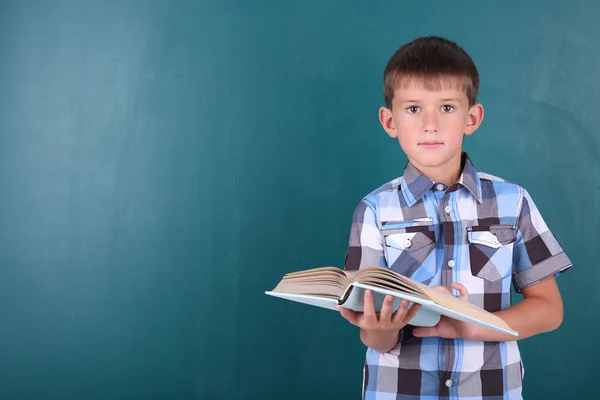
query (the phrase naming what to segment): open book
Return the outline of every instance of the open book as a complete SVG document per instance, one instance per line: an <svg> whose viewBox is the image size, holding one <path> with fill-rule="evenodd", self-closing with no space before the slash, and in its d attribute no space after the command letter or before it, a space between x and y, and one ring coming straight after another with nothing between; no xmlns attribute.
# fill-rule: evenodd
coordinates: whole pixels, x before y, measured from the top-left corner
<svg viewBox="0 0 600 400"><path fill-rule="evenodd" d="M286 274L272 291L264 292L268 295L315 306L336 310L337 304L355 311L363 312L364 291L368 289L372 290L376 313L380 310L385 296L389 294L395 297L393 304L394 311L399 308L402 298L421 305L420 309L408 324L415 326L435 326L442 315L462 321L472 323L518 337L518 333L511 328L499 317L485 310L453 296L448 293L438 290L382 267L366 267L356 271L347 271L334 267L321 267Z"/></svg>

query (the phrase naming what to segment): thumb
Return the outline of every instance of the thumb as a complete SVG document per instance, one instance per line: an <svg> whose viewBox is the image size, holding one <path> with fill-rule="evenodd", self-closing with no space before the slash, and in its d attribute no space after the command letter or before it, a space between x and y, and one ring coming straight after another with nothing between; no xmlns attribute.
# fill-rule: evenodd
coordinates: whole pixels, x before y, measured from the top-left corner
<svg viewBox="0 0 600 400"><path fill-rule="evenodd" d="M358 324L358 313L355 312L347 308L338 305L337 308L342 316L343 317L353 324L356 325Z"/></svg>
<svg viewBox="0 0 600 400"><path fill-rule="evenodd" d="M468 292L465 286L461 284L457 283L452 283L452 287L457 290L459 291L459 298L462 300L467 301L468 299Z"/></svg>

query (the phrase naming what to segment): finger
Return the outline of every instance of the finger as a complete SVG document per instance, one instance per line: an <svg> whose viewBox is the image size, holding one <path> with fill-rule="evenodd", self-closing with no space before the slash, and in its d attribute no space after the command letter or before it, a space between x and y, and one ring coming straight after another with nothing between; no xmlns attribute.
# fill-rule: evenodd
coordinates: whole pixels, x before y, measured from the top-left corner
<svg viewBox="0 0 600 400"><path fill-rule="evenodd" d="M409 323L411 319L415 316L421 307L421 305L419 304L413 304L413 305L407 312L404 318L404 323L405 325Z"/></svg>
<svg viewBox="0 0 600 400"><path fill-rule="evenodd" d="M459 291L459 298L466 301L468 298L468 292L466 288L462 284L456 283L452 283L452 287L457 290ZM453 292L448 288L444 286L435 286L434 288L441 291L445 292L453 296L454 296Z"/></svg>
<svg viewBox="0 0 600 400"><path fill-rule="evenodd" d="M413 336L418 337L425 337L438 336L437 329L436 327L419 327L413 329Z"/></svg>
<svg viewBox="0 0 600 400"><path fill-rule="evenodd" d="M395 312L391 321L395 324L399 324L404 320L408 310L409 301L404 299L401 302L399 307Z"/></svg>
<svg viewBox="0 0 600 400"><path fill-rule="evenodd" d="M461 284L457 283L452 283L452 287L460 292L459 297L462 300L467 301L468 299L468 292L466 288L466 287Z"/></svg>
<svg viewBox="0 0 600 400"><path fill-rule="evenodd" d="M342 316L354 325L358 326L359 322L359 318L360 314L354 311L344 307L338 305L337 308Z"/></svg>
<svg viewBox="0 0 600 400"><path fill-rule="evenodd" d="M379 321L387 321L385 322L391 321L392 317L393 302L394 298L394 297L390 295L386 295L380 312Z"/></svg>
<svg viewBox="0 0 600 400"><path fill-rule="evenodd" d="M364 318L366 323L368 324L377 323L377 317L375 313L373 299L373 294L371 290L365 290L364 297Z"/></svg>

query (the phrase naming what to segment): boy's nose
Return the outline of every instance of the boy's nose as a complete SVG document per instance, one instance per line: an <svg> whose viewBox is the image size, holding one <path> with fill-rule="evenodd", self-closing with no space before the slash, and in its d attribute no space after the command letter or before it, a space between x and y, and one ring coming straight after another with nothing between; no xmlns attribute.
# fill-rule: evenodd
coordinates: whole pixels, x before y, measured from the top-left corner
<svg viewBox="0 0 600 400"><path fill-rule="evenodd" d="M437 119L435 115L427 114L425 116L424 114L423 128L424 132L429 133L437 133L438 131L438 123Z"/></svg>

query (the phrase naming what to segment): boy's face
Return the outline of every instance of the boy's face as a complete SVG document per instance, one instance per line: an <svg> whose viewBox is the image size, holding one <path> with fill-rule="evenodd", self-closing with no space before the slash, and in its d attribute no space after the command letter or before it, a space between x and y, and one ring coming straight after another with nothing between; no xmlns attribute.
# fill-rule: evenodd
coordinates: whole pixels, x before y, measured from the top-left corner
<svg viewBox="0 0 600 400"><path fill-rule="evenodd" d="M456 168L460 168L460 163L462 151L463 135L471 135L479 126L483 117L483 108L479 103L470 107L466 93L456 82L441 82L437 90L426 89L424 82L413 81L408 84L396 89L391 110L382 106L380 110L380 120L384 128L390 137L398 139L401 147L407 156L410 162L424 174L433 177L450 171L455 172Z"/></svg>

